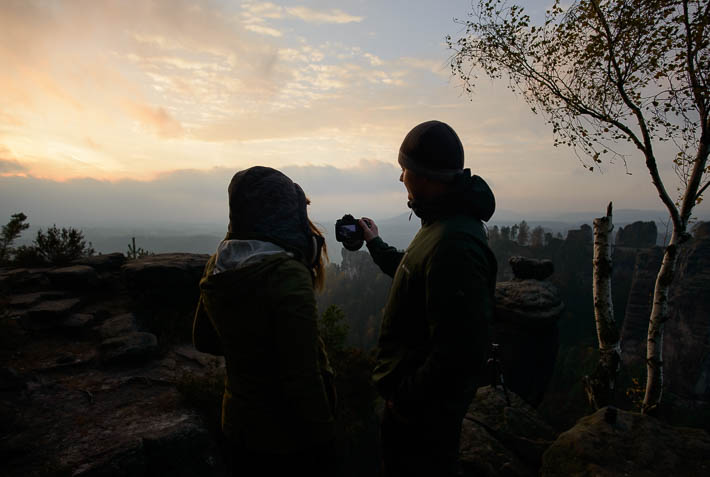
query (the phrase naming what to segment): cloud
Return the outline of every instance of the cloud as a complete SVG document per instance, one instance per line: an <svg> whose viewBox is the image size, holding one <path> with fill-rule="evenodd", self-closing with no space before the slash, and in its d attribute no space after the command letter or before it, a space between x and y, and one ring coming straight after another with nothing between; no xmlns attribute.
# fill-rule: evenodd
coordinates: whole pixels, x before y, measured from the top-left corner
<svg viewBox="0 0 710 477"><path fill-rule="evenodd" d="M274 28L263 25L255 24L251 24L244 27L248 30L257 33L274 37L280 37L283 35L282 32Z"/></svg>
<svg viewBox="0 0 710 477"><path fill-rule="evenodd" d="M361 22L364 18L362 17L351 15L338 9L335 9L327 11L320 11L306 7L300 6L286 8L286 11L291 15L307 22L314 23L327 23L342 24L356 22Z"/></svg>
<svg viewBox="0 0 710 477"><path fill-rule="evenodd" d="M38 226L55 223L68 225L125 226L168 224L226 224L228 215L227 188L232 176L238 169L221 167L207 170L184 169L164 173L150 181L122 180L113 182L90 179L74 179L62 182L32 177L0 177L0 218L21 210L28 215L31 223ZM312 202L309 212L314 219L324 222L331 221L347 212L377 218L394 216L406 210L406 196L402 184L398 183L399 169L393 164L376 161L362 161L349 168L337 168L329 166L286 166L279 169L300 184Z"/></svg>
<svg viewBox="0 0 710 477"><path fill-rule="evenodd" d="M28 169L17 161L9 159L0 158L0 174L13 173L23 172Z"/></svg>
<svg viewBox="0 0 710 477"><path fill-rule="evenodd" d="M126 104L126 108L130 115L139 121L143 125L152 129L161 137L166 138L173 138L183 136L184 132L182 125L177 121L162 107L154 107L130 102Z"/></svg>

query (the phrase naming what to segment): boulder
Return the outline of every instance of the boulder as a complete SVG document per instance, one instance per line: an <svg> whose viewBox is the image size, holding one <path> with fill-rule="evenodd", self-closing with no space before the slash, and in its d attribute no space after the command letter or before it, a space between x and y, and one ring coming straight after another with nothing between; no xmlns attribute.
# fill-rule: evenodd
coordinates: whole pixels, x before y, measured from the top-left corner
<svg viewBox="0 0 710 477"><path fill-rule="evenodd" d="M536 411L521 398L511 391L507 391L507 399L502 387L485 386L479 389L464 419L472 421L484 427L496 440L502 444L527 466L533 469L539 468L543 453L556 437L555 431L538 415Z"/></svg>
<svg viewBox="0 0 710 477"><path fill-rule="evenodd" d="M545 477L566 477L572 475L603 476L635 476L674 475L693 476L710 475L710 436L704 430L669 426L650 416L617 409L616 419L609 423L605 417L607 408L602 408L595 413L580 419L574 427L560 435L544 454L541 475Z"/></svg>
<svg viewBox="0 0 710 477"><path fill-rule="evenodd" d="M20 319L20 323L22 327L28 330L38 330L54 328L62 325L64 320L83 304L82 298L66 298L68 299L52 300L43 301L24 312Z"/></svg>
<svg viewBox="0 0 710 477"><path fill-rule="evenodd" d="M73 265L75 266L64 267L48 271L47 276L52 284L57 287L63 289L84 291L94 289L99 283L99 279L96 270L90 266L84 265Z"/></svg>
<svg viewBox="0 0 710 477"><path fill-rule="evenodd" d="M19 268L17 269L11 269L3 270L0 274L0 290L6 290L14 293L25 290L34 291L45 288L49 285L49 281L46 275L48 269L44 268Z"/></svg>
<svg viewBox="0 0 710 477"><path fill-rule="evenodd" d="M557 288L551 282L536 280L515 280L497 283L495 293L496 313L496 320L501 320L525 328L535 328L555 324L563 311L564 307Z"/></svg>
<svg viewBox="0 0 710 477"><path fill-rule="evenodd" d="M8 301L9 306L16 309L27 308L34 306L43 300L53 300L67 298L66 292L56 291L40 291L42 292L25 293L11 296Z"/></svg>
<svg viewBox="0 0 710 477"><path fill-rule="evenodd" d="M530 279L543 280L551 276L554 272L554 266L552 260L546 259L535 259L518 256L514 256L509 259L509 264L511 265L515 278L520 279Z"/></svg>
<svg viewBox="0 0 710 477"><path fill-rule="evenodd" d="M143 294L156 295L162 295L170 297L180 297L187 293L191 296L195 296L198 292L198 285L209 256L205 254L175 253L160 254L143 257L129 262L122 266L122 275L126 286Z"/></svg>
<svg viewBox="0 0 710 477"><path fill-rule="evenodd" d="M150 333L142 332L133 332L128 334L104 340L100 345L101 361L105 364L109 365L118 364L134 364L146 361L154 357L158 350L157 341L156 336Z"/></svg>
<svg viewBox="0 0 710 477"><path fill-rule="evenodd" d="M128 258L122 253L118 252L116 253L102 254L85 257L78 259L72 262L72 265L82 265L89 266L99 272L118 271Z"/></svg>
<svg viewBox="0 0 710 477"><path fill-rule="evenodd" d="M62 326L66 328L83 328L91 324L94 320L94 315L87 313L74 313L62 322Z"/></svg>
<svg viewBox="0 0 710 477"><path fill-rule="evenodd" d="M97 330L100 336L105 339L115 337L137 331L136 321L133 313L125 313L113 317L106 320Z"/></svg>
<svg viewBox="0 0 710 477"><path fill-rule="evenodd" d="M465 476L488 477L496 477L500 476L511 477L532 477L537 475L533 468L523 463L515 453L506 447L492 435L488 431L483 425L469 419L464 419L462 423L460 454L460 461Z"/></svg>

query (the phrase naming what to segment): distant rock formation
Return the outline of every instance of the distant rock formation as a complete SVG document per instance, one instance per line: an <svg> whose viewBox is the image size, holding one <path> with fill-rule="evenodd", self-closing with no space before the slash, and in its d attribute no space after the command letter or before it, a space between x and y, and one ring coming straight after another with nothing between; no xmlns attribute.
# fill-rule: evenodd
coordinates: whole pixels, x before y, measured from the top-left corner
<svg viewBox="0 0 710 477"><path fill-rule="evenodd" d="M550 260L538 260L521 257L511 257L510 262L516 277L510 281L497 283L495 297L494 338L500 346L499 356L507 385L531 405L536 406L541 402L553 372L559 344L557 321L560 317L564 308L558 290L551 282L543 280L551 275L554 270Z"/></svg>
<svg viewBox="0 0 710 477"><path fill-rule="evenodd" d="M642 248L649 248L655 246L658 238L658 233L656 224L653 220L648 222L638 221L623 227L619 228L615 238L615 246L623 247Z"/></svg>
<svg viewBox="0 0 710 477"><path fill-rule="evenodd" d="M670 291L670 317L665 326L663 357L665 383L669 391L685 399L693 401L710 401L710 292L710 236L700 235L685 244L678 259L675 278ZM645 367L645 347L654 286L657 273L660 267L663 251L660 246L638 252L633 282L627 306L622 335L623 358L625 366L637 371Z"/></svg>
<svg viewBox="0 0 710 477"><path fill-rule="evenodd" d="M610 420L605 407L595 413L580 419L574 427L560 435L544 454L542 467L540 475L544 477L566 477L574 475L597 476L621 476L668 475L699 476L710 475L710 434L699 429L672 427L652 417L616 409L616 418Z"/></svg>

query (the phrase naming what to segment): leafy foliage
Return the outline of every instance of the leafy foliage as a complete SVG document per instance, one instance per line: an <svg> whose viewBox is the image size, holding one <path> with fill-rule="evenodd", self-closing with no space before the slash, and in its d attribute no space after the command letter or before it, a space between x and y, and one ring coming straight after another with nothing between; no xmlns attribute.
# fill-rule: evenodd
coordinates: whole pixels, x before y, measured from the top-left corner
<svg viewBox="0 0 710 477"><path fill-rule="evenodd" d="M543 25L531 25L531 20L521 7L503 0L479 0L469 21L465 21L465 34L457 40L447 37L448 46L456 51L451 62L452 72L463 80L467 91L472 91L478 69L493 79L507 78L511 89L521 94L535 113L542 113L552 127L556 145L566 145L572 148L585 166L592 172L606 154L626 161L626 156L614 149L619 142L628 142L641 153L659 197L669 212L674 227L658 276L649 323L647 357L647 386L643 412L656 412L663 389L662 335L668 307L668 288L673 281L678 249L690 236L687 231L693 209L709 186L710 118L710 0L579 0L566 7L558 0L547 10ZM657 152L665 142L676 147L676 154L665 159L673 165L681 184L675 202L670 196L659 171Z"/></svg>
<svg viewBox="0 0 710 477"><path fill-rule="evenodd" d="M343 353L345 347L345 343L349 328L345 320L345 314L339 306L335 305L330 305L323 313L318 323L320 335L324 342L328 355L332 356Z"/></svg>
<svg viewBox="0 0 710 477"><path fill-rule="evenodd" d="M629 142L644 154L649 170L666 206L674 205L666 193L658 172L654 148L659 143L670 142L676 146L676 157L669 158L682 182L681 198L689 209L699 201L708 183L701 185L703 173L708 171L707 161L710 126L708 122L710 70L710 5L709 1L654 0L578 1L566 8L557 0L547 12L543 25L531 25L531 20L522 7L500 0L480 0L469 21L464 21L465 33L457 40L447 37L448 45L456 52L451 62L452 72L464 81L466 91L471 92L480 70L493 79L507 78L510 89L521 94L535 112L545 115L555 134L555 144L573 147L586 168L592 171L604 155L627 159L613 147L618 141Z"/></svg>
<svg viewBox="0 0 710 477"><path fill-rule="evenodd" d="M48 263L58 265L65 264L83 256L90 256L94 254L94 250L89 242L88 246L81 231L73 228L63 228L59 229L54 225L44 232L40 229L38 232L33 244L34 250L39 258ZM31 255L31 249L26 252Z"/></svg>
<svg viewBox="0 0 710 477"><path fill-rule="evenodd" d="M2 226L2 231L0 235L0 263L6 262L10 259L10 255L13 253L12 244L20 235L25 230L29 228L29 224L25 222L28 218L23 212L11 215L11 220L5 225Z"/></svg>

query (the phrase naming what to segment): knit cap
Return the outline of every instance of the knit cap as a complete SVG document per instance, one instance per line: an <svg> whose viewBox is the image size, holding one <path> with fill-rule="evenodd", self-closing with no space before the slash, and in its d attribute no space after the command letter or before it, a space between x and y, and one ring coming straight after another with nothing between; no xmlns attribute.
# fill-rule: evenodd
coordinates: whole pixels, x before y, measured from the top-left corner
<svg viewBox="0 0 710 477"><path fill-rule="evenodd" d="M398 162L402 167L410 170L416 174L428 177L441 182L451 182L457 174L461 173L464 163L464 151L461 141L451 126L440 121L432 120L417 125L406 135L399 151Z"/></svg>

